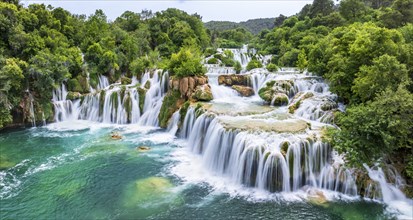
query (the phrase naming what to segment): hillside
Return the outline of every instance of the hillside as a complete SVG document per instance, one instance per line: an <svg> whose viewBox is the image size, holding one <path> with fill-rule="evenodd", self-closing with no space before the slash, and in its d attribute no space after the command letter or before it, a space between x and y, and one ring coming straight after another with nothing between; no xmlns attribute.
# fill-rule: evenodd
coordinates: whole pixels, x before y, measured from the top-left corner
<svg viewBox="0 0 413 220"><path fill-rule="evenodd" d="M206 28L211 30L215 30L222 31L236 28L238 27L242 27L250 31L251 33L256 34L265 29L272 29L274 26L274 19L276 18L260 18L256 19L251 19L243 22L239 22L221 21L212 21L204 23Z"/></svg>

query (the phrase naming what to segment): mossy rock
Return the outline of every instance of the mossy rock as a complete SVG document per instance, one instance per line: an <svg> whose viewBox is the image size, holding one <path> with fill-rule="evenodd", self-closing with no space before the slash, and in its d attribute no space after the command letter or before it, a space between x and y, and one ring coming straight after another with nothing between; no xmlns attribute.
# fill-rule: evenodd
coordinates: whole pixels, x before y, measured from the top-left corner
<svg viewBox="0 0 413 220"><path fill-rule="evenodd" d="M151 86L151 82L149 80L145 82L147 83L144 84L144 88L147 89L149 89Z"/></svg>
<svg viewBox="0 0 413 220"><path fill-rule="evenodd" d="M129 78L124 76L122 77L121 78L121 84L124 85L128 85L132 83L132 80Z"/></svg>
<svg viewBox="0 0 413 220"><path fill-rule="evenodd" d="M139 108L141 113L143 112L145 100L147 90L143 88L138 88L139 100Z"/></svg>
<svg viewBox="0 0 413 220"><path fill-rule="evenodd" d="M269 103L271 102L274 94L274 91L272 91L272 88L267 86L268 87L262 87L259 91L259 93L258 91L260 97L265 101Z"/></svg>
<svg viewBox="0 0 413 220"><path fill-rule="evenodd" d="M78 92L82 92L83 90L79 82L75 79L70 79L67 84L68 88L69 91Z"/></svg>
<svg viewBox="0 0 413 220"><path fill-rule="evenodd" d="M291 105L290 105L288 109L289 109L289 113L291 114L295 114L293 113L299 108L301 104L301 100L298 100L298 101Z"/></svg>
<svg viewBox="0 0 413 220"><path fill-rule="evenodd" d="M208 85L204 85L202 86L197 86L193 95L193 98L199 101L209 101L213 100L213 97L212 92L209 86Z"/></svg>
<svg viewBox="0 0 413 220"><path fill-rule="evenodd" d="M174 90L167 93L164 98L158 118L160 127L165 128L167 127L169 119L170 119L174 112L178 110L183 104L185 100L181 98L181 95L179 91Z"/></svg>
<svg viewBox="0 0 413 220"><path fill-rule="evenodd" d="M8 169L15 166L16 164L16 163L11 161L4 155L0 155L0 170L3 170Z"/></svg>
<svg viewBox="0 0 413 220"><path fill-rule="evenodd" d="M327 101L326 99L322 105L321 104L321 108L323 111L327 111L332 110L338 107L338 104L335 102L331 100L327 99Z"/></svg>
<svg viewBox="0 0 413 220"><path fill-rule="evenodd" d="M185 117L186 117L187 112L190 105L190 102L188 101L186 101L182 106L180 109L180 118L179 127L181 127L183 125Z"/></svg>
<svg viewBox="0 0 413 220"><path fill-rule="evenodd" d="M253 95L254 95L254 91L251 87L245 86L233 85L232 88L233 89L237 91L238 93L239 94L244 97L249 97Z"/></svg>
<svg viewBox="0 0 413 220"><path fill-rule="evenodd" d="M75 92L69 91L67 95L66 99L70 100L74 100L79 99L82 97L81 93L77 92Z"/></svg>

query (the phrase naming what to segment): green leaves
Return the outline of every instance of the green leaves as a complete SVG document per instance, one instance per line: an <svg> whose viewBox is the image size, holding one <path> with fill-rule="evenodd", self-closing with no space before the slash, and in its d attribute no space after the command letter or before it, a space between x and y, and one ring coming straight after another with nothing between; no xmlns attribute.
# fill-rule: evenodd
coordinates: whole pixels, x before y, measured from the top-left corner
<svg viewBox="0 0 413 220"><path fill-rule="evenodd" d="M170 74L178 77L193 76L197 76L204 75L206 71L204 67L202 66L201 59L199 52L195 50L191 50L190 48L183 48L177 53L172 54L169 64L168 69Z"/></svg>

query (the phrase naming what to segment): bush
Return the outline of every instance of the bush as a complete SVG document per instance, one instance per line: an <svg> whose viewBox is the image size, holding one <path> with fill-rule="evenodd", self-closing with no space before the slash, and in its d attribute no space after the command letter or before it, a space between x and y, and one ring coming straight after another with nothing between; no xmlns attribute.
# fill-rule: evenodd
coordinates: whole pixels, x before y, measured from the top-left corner
<svg viewBox="0 0 413 220"><path fill-rule="evenodd" d="M267 65L266 68L267 70L271 72L275 72L278 71L278 66L272 63L271 63Z"/></svg>
<svg viewBox="0 0 413 220"><path fill-rule="evenodd" d="M223 57L222 60L223 65L227 67L231 67L235 65L235 61L232 59L227 57Z"/></svg>
<svg viewBox="0 0 413 220"><path fill-rule="evenodd" d="M213 57L214 58L210 58L207 62L209 64L218 64L219 62L217 58Z"/></svg>
<svg viewBox="0 0 413 220"><path fill-rule="evenodd" d="M206 71L201 62L201 57L198 52L189 48L183 48L177 53L172 54L168 67L168 68L170 74L178 77L195 76L199 76L204 75Z"/></svg>
<svg viewBox="0 0 413 220"><path fill-rule="evenodd" d="M235 70L238 75L241 71L242 69L242 67L239 61L236 61L234 67Z"/></svg>
<svg viewBox="0 0 413 220"><path fill-rule="evenodd" d="M258 60L256 59L252 59L247 65L246 69L249 71L256 68L261 68L263 67L262 63Z"/></svg>

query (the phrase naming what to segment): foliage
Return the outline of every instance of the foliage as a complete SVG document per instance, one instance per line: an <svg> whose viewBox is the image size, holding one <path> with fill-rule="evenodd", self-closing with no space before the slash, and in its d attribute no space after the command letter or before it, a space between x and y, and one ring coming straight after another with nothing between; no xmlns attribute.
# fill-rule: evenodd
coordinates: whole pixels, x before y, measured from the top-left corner
<svg viewBox="0 0 413 220"><path fill-rule="evenodd" d="M267 65L266 68L267 70L271 72L275 72L278 71L279 68L278 67L276 64L271 63Z"/></svg>
<svg viewBox="0 0 413 220"><path fill-rule="evenodd" d="M268 29L272 29L274 26L274 18L260 18L256 19L251 19L243 22L235 23L237 22L221 21L211 21L207 22L204 24L206 28L212 31L224 31L232 29L243 28L247 30L253 34L257 34L263 30Z"/></svg>
<svg viewBox="0 0 413 220"><path fill-rule="evenodd" d="M399 148L410 148L413 144L413 94L408 91L401 85L395 92L389 88L379 94L377 98L364 104L350 107L345 114L339 116L337 121L342 131L337 131L329 135L333 137L335 148L342 152L347 153L346 158L354 164L359 164L367 161L371 163L385 155L390 153Z"/></svg>
<svg viewBox="0 0 413 220"><path fill-rule="evenodd" d="M242 70L242 67L240 62L238 61L236 61L234 65L234 69L238 75Z"/></svg>
<svg viewBox="0 0 413 220"><path fill-rule="evenodd" d="M296 64L300 71L301 72L302 72L307 68L308 64L307 57L304 49L302 49L298 55L298 57L297 64Z"/></svg>
<svg viewBox="0 0 413 220"><path fill-rule="evenodd" d="M192 50L189 48L182 48L178 53L172 54L169 64L168 69L170 74L177 77L195 76L199 76L204 75L206 71L204 67L202 66L200 54L196 50Z"/></svg>
<svg viewBox="0 0 413 220"><path fill-rule="evenodd" d="M246 69L249 71L256 68L261 68L263 67L262 63L258 60L256 59L252 59L247 65Z"/></svg>
<svg viewBox="0 0 413 220"><path fill-rule="evenodd" d="M219 62L219 60L217 58L213 57L211 58L206 62L209 64L218 64Z"/></svg>

